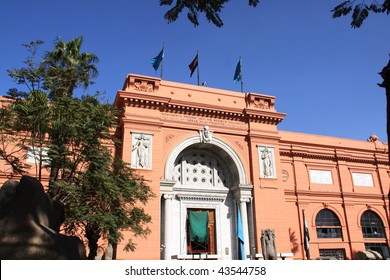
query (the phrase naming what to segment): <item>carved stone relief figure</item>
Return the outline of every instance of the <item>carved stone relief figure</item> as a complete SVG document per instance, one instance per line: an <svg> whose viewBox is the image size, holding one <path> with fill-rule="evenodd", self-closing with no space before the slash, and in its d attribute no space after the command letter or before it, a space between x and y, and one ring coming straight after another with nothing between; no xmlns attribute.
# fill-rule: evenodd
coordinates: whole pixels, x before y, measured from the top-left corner
<svg viewBox="0 0 390 280"><path fill-rule="evenodd" d="M275 234L274 230L270 229L265 229L261 231L262 233L261 237L262 253L265 261L266 260L276 260L277 258L277 254L275 240Z"/></svg>
<svg viewBox="0 0 390 280"><path fill-rule="evenodd" d="M263 99L259 98L254 98L253 105L254 103L254 107L262 109L270 109L270 101L268 100Z"/></svg>
<svg viewBox="0 0 390 280"><path fill-rule="evenodd" d="M209 130L209 126L205 126L203 130L199 130L200 138L200 142L203 143L208 143L212 141L212 131Z"/></svg>
<svg viewBox="0 0 390 280"><path fill-rule="evenodd" d="M270 150L269 152L268 148L265 148L262 153L262 156L261 156L263 163L263 173L265 177L270 177L273 175L272 168L272 160Z"/></svg>
<svg viewBox="0 0 390 280"><path fill-rule="evenodd" d="M276 178L276 173L274 155L274 150L272 147L258 146L259 151L260 165L260 177L263 178Z"/></svg>
<svg viewBox="0 0 390 280"><path fill-rule="evenodd" d="M150 168L151 158L151 135L146 135L143 133L139 134L139 133L133 135L132 155L132 167L134 168L138 168L143 169Z"/></svg>
<svg viewBox="0 0 390 280"><path fill-rule="evenodd" d="M140 91L149 92L153 92L154 90L154 84L150 82L137 80L134 83L134 89Z"/></svg>

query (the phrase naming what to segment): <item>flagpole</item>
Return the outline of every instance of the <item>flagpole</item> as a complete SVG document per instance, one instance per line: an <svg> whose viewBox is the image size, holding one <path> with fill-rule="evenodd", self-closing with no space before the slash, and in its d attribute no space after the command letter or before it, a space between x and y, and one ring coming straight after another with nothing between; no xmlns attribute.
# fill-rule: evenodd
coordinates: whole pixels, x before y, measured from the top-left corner
<svg viewBox="0 0 390 280"><path fill-rule="evenodd" d="M197 50L198 63L197 70L197 77L198 87L200 84L200 77L199 62L199 51Z"/></svg>
<svg viewBox="0 0 390 280"><path fill-rule="evenodd" d="M309 243L310 239L308 231L308 228L305 216L305 209L302 209L303 223L303 231L304 229L303 242L304 248L306 255L306 259L309 260L310 260L310 256Z"/></svg>

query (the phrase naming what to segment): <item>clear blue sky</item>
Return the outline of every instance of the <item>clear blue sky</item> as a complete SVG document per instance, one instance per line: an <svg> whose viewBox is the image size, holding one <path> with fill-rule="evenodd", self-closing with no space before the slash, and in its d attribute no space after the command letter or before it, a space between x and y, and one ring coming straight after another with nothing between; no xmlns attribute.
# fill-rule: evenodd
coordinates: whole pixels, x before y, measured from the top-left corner
<svg viewBox="0 0 390 280"><path fill-rule="evenodd" d="M41 49L41 55L46 50L52 50L57 35L66 41L82 35L84 39L82 51L94 53L101 59L97 65L100 73L95 85L90 91L104 91L111 102L122 86L127 74L132 73L158 77L160 72L155 72L148 60L157 55L165 43L165 55L163 79L178 82L197 84L196 74L190 79L188 66L199 49L200 76L207 86L229 90L240 91L240 86L233 83L234 70L240 56L242 56L244 91L260 93L276 96L276 109L288 115L279 126L281 130L365 140L372 134L378 135L381 141L387 141L386 130L386 102L384 89L377 86L382 80L378 73L387 63L390 50L390 15L370 15L361 29L351 29L350 18L332 19L330 10L343 0L297 0L261 1L257 8L248 7L248 0L231 0L220 14L225 24L220 29L206 21L202 15L200 27L194 27L183 13L177 22L167 24L162 17L168 8L159 6L159 0L113 0L109 1L75 0L60 1L52 0L2 0L0 6L0 33L2 41L0 48L0 95L4 95L9 89L16 86L7 74L6 69L21 67L27 53L21 45L37 39L45 41Z"/></svg>

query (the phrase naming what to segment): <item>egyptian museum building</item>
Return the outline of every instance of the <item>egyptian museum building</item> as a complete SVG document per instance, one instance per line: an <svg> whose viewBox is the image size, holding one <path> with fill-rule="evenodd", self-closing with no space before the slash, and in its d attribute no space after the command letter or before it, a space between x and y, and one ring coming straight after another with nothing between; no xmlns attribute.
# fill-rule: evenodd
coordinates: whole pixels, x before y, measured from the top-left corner
<svg viewBox="0 0 390 280"><path fill-rule="evenodd" d="M145 238L136 238L137 248L135 252L125 252L121 243L116 248L116 259L146 259L150 260L201 259L233 260L242 258L263 259L262 233L270 229L274 236L274 248L278 259L307 259L304 243L304 220L306 222L310 238L309 249L311 259L355 259L357 252L375 250L385 259L389 258L389 210L389 167L387 143L382 143L374 135L369 142L277 130L279 125L287 114L275 111L275 96L253 93L244 93L168 81L158 78L131 74L126 77L123 89L117 92L114 103L124 111L117 134L123 144L117 153L140 174L145 177L156 196L145 205L146 212L152 216L152 222L148 225L152 232Z"/></svg>

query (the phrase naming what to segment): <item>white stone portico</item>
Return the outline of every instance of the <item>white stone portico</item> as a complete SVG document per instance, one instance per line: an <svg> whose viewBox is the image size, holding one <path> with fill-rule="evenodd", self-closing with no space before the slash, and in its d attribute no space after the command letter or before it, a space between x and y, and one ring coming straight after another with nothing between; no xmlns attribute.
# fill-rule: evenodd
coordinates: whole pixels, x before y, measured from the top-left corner
<svg viewBox="0 0 390 280"><path fill-rule="evenodd" d="M226 143L218 138L214 137L208 141L198 135L186 139L178 144L168 156L165 167L165 179L160 181L161 203L161 244L161 259L168 259L176 258L183 259L192 259L195 255L188 252L187 215L189 209L208 210L212 211L215 218L215 253L201 255L196 257L218 259L238 259L237 220L237 207L240 207L244 240L245 257L250 255L250 229L248 216L252 215L249 205L251 201L253 185L248 184L244 167L236 152Z"/></svg>

